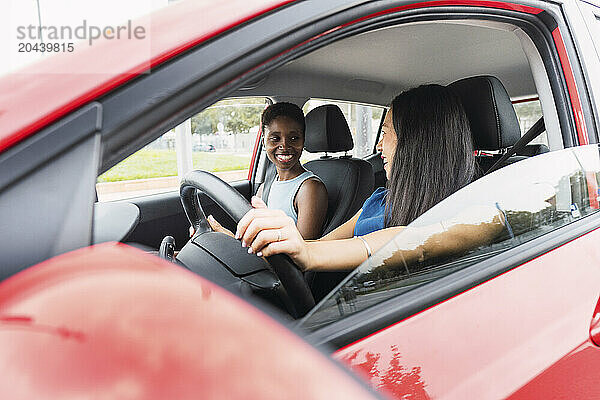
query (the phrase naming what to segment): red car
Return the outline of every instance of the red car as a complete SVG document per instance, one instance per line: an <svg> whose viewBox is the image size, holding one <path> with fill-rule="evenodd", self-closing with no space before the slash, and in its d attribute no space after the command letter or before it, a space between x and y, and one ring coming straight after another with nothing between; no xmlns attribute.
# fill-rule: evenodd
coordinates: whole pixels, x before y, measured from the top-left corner
<svg viewBox="0 0 600 400"><path fill-rule="evenodd" d="M0 277L0 397L8 399L69 398L119 399L212 398L369 398L381 395L400 399L457 398L600 398L597 370L600 366L600 149L600 5L593 1L486 0L382 1L232 1L217 3L181 1L153 13L144 26L150 44L145 47L135 40L107 38L67 51L0 78ZM353 272L305 276L284 256L263 259L246 253L234 239L207 229L189 239L188 225L205 226L205 215L213 214L231 229L249 208L248 200L271 173L256 125L264 106L273 102L291 101L305 108L308 134L319 136L328 146L306 156L306 168L318 171L329 191L326 233L355 213L376 187L386 185L382 162L375 148L387 104L397 92L429 82L452 86L461 97L470 121L478 164L484 175L432 208ZM457 225L486 223L490 208L504 214L507 226L491 243L450 256L405 263L397 251L414 248ZM219 150L192 155L192 131ZM153 168L165 167L167 152L177 152L177 170L152 176ZM143 178L117 181L123 170L132 178L132 159L142 166ZM223 156L234 171L220 171ZM352 153L338 143L354 142Z"/></svg>

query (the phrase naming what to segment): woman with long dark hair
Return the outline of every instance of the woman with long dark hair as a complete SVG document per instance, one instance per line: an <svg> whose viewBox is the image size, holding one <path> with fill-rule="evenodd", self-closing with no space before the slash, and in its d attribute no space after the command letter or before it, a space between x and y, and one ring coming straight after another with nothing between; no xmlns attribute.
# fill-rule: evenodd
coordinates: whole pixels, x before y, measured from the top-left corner
<svg viewBox="0 0 600 400"><path fill-rule="evenodd" d="M449 88L438 85L423 85L402 93L394 98L386 115L377 149L381 151L385 170L388 180L387 187L377 189L353 218L317 241L304 241L291 220L277 210L268 209L260 199L253 197L252 204L255 208L247 213L238 224L236 236L249 251L263 257L280 253L288 254L303 270L337 270L354 268L399 233L410 223L440 201L466 185L473 179L476 169L469 123L460 100ZM412 257L436 256L445 253L457 251L497 232L502 216L497 216L491 225L482 224L475 227L460 226L436 241L428 242L429 248L421 248L406 255Z"/></svg>
<svg viewBox="0 0 600 400"><path fill-rule="evenodd" d="M382 131L383 136L389 136L396 140L392 154L391 167L386 172L388 179L386 210L386 226L405 226L446 197L471 182L475 173L475 163L470 126L460 100L450 89L439 85L426 85L404 92L392 100L390 109L391 115L386 128ZM384 150L382 143L380 151Z"/></svg>

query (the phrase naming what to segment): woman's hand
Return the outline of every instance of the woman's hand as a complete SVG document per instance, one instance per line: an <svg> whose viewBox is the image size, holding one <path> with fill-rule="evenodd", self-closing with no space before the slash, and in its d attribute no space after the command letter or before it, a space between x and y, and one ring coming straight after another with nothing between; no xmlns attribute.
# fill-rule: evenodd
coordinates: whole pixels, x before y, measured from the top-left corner
<svg viewBox="0 0 600 400"><path fill-rule="evenodd" d="M300 268L305 269L309 267L310 263L310 259L306 243L297 229L293 219L280 210L268 209L263 201L257 197L253 197L250 202L254 208L244 215L244 217L238 222L235 238L242 240L242 247L248 247L248 252L256 254L258 256L270 256L276 254L288 254L292 259Z"/></svg>
<svg viewBox="0 0 600 400"><path fill-rule="evenodd" d="M231 237L234 237L234 235L231 231L224 227L211 215L207 216L207 220L213 231L223 233Z"/></svg>
<svg viewBox="0 0 600 400"><path fill-rule="evenodd" d="M213 231L222 233L227 235L234 238L234 234L229 230L224 227L211 215L207 216L207 220ZM189 234L191 238L194 235L195 231L194 227L190 227L189 230Z"/></svg>

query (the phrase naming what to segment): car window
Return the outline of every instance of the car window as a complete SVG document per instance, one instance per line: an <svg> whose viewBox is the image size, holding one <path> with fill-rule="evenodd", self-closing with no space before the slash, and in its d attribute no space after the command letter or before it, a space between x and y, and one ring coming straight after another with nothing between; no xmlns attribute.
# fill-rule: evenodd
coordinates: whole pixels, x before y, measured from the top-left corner
<svg viewBox="0 0 600 400"><path fill-rule="evenodd" d="M513 104L519 123L521 131L521 136L525 134L539 119L542 115L541 105L539 99L528 99L524 100L518 100L513 102ZM543 144L548 146L547 132L543 132L543 133L528 144Z"/></svg>
<svg viewBox="0 0 600 400"><path fill-rule="evenodd" d="M221 100L176 127L166 132L157 139L98 177L96 188L99 201L110 201L170 191L178 189L180 178L192 169L199 169L212 172L227 182L241 180L247 177L253 149L259 129L261 113L268 104L268 98L237 98Z"/></svg>
<svg viewBox="0 0 600 400"><path fill-rule="evenodd" d="M305 329L313 330L398 295L457 270L467 267L592 214L598 212L600 168L599 148L596 144L572 149L566 149L533 157L500 169L474 182L450 196L411 223L406 229L354 271L301 322ZM422 251L430 246L455 234L459 228L463 235L460 243L466 243L470 235L477 244L472 248L465 248L453 255L438 255L434 258L427 258Z"/></svg>
<svg viewBox="0 0 600 400"><path fill-rule="evenodd" d="M351 154L355 157L360 158L373 154L376 138L385 107L349 102L311 98L304 104L303 109L305 115L313 109L319 106L327 104L333 104L338 106L342 111L350 128L354 143L354 147ZM325 154L323 153L310 153L304 152L303 161L312 160ZM332 153L328 155L335 155L338 153Z"/></svg>
<svg viewBox="0 0 600 400"><path fill-rule="evenodd" d="M238 98L222 100L191 118L191 126L194 156L193 163L193 168L213 172L227 182L245 179L248 174L248 170L260 124L260 118L263 111L269 104L269 100L265 98Z"/></svg>

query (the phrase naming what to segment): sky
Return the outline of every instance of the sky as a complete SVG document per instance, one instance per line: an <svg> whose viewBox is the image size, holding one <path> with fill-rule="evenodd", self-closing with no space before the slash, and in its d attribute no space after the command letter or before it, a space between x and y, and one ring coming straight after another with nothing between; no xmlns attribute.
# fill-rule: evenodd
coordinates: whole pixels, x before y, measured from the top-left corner
<svg viewBox="0 0 600 400"><path fill-rule="evenodd" d="M35 45L35 41L27 39L19 39L17 33L17 27L33 25L38 27L38 3L42 26L70 26L74 28L82 25L84 19L88 25L104 26L117 25L127 21L147 14L154 10L168 5L170 0L14 0L0 0L0 54L5 55L0 62L0 76L20 68L38 59L48 55L40 52L18 52L20 42L29 42Z"/></svg>

